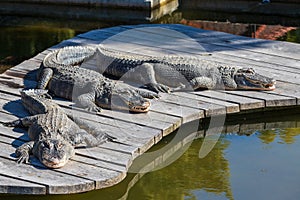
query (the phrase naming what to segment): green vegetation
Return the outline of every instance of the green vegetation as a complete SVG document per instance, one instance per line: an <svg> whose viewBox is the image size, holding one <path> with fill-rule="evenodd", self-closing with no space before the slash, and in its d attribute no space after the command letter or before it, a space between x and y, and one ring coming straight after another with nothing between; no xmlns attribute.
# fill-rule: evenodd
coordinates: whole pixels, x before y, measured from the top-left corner
<svg viewBox="0 0 300 200"><path fill-rule="evenodd" d="M283 41L298 43L300 43L300 28L297 28L297 29L289 31L285 36L279 38L278 40Z"/></svg>

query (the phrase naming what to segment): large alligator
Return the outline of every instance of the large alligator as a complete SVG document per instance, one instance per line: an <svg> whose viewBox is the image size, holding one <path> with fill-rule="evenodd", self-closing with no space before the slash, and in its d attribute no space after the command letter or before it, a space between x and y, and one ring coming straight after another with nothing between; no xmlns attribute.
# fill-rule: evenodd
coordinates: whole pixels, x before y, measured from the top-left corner
<svg viewBox="0 0 300 200"><path fill-rule="evenodd" d="M80 64L90 57L95 54L96 48L76 46L78 47L66 47L52 52L47 55L42 62L38 76L38 83L37 88L42 89L48 88L49 92L56 96L72 100L80 106L85 108L90 111L101 111L100 107L105 108L111 108L115 109L128 110L132 112L147 112L150 107L150 101L144 98L154 98L159 96L156 93L139 89L124 83L115 81L104 77L103 75L95 71L83 68L80 67Z"/></svg>
<svg viewBox="0 0 300 200"><path fill-rule="evenodd" d="M5 125L12 127L28 127L28 134L31 141L25 143L16 149L16 155L19 163L24 162L28 162L30 153L39 159L39 161L49 168L58 168L64 166L67 162L74 154L74 147L83 143L87 145L88 147L97 146L107 141L112 141L116 139L102 131L98 130L92 134L81 128L73 121L66 114L58 105L51 100L45 97L47 90L30 89L21 91L21 98L24 106L33 116L24 117L14 121L2 123Z"/></svg>
<svg viewBox="0 0 300 200"><path fill-rule="evenodd" d="M118 51L105 48L103 45L99 45L94 58L96 61L97 69L100 73L117 78L128 79L143 83L145 87L156 92L169 92L171 87L178 87L182 85L195 90L198 89L205 89L224 88L230 90L234 90L238 89L245 90L271 90L275 89L275 80L257 73L251 68L243 68L225 65L215 62L198 58L175 56L164 56L160 57L146 56L131 53Z"/></svg>

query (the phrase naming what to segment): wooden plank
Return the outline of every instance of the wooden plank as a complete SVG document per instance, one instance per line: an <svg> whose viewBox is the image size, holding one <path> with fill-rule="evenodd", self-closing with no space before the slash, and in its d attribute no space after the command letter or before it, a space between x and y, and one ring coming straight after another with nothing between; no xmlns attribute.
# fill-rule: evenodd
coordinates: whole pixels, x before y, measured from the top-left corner
<svg viewBox="0 0 300 200"><path fill-rule="evenodd" d="M0 99L0 106L1 106L0 110L2 113L11 114L13 113L15 116L20 118L23 117L28 116L28 113L22 105L20 101L16 101L7 103L7 101L2 99ZM0 118L3 120L4 118L4 116ZM18 110L19 108L19 112Z"/></svg>
<svg viewBox="0 0 300 200"><path fill-rule="evenodd" d="M110 135L117 138L117 141L126 145L120 145L118 151L125 152L130 154L134 157L149 149L154 144L161 140L162 136L162 132L157 129L151 129L147 127L134 124L129 124L125 122L119 121L115 121L113 125L102 124L98 120L94 121L87 122L98 128L95 129L100 129ZM111 149L115 149L111 144L109 148L107 144L105 147ZM84 117L82 118L88 120Z"/></svg>
<svg viewBox="0 0 300 200"><path fill-rule="evenodd" d="M14 160L5 159L0 156L0 163L2 163L3 168L0 168L0 175L5 175L21 180L29 181L34 183L38 183L47 186L47 194L56 194L73 193L84 192L92 190L95 188L93 181L88 180L72 176L65 174L63 175L52 170L45 169L41 171L41 169L27 164L21 165L17 165ZM37 176L32 176L35 174L40 174Z"/></svg>
<svg viewBox="0 0 300 200"><path fill-rule="evenodd" d="M153 144L157 143L162 137L162 131L158 129L153 129L148 127L117 120L96 115L92 118L95 123L89 122L98 129L105 130L109 134L119 139L117 141L130 145L135 152L126 152L136 156L138 155L134 155L140 152L143 152L150 148ZM28 116L28 113L22 105L20 101L18 96L14 96L7 94L3 94L0 99L1 111L7 113L13 113L19 117L23 117ZM80 116L86 120L91 120L90 113L85 112L81 112L74 109L66 109L66 112L74 116ZM12 100L17 100L17 102L11 102L7 103L7 101L1 98ZM130 149L124 145L119 147L124 147L123 151Z"/></svg>
<svg viewBox="0 0 300 200"><path fill-rule="evenodd" d="M126 168L124 168L124 171L120 172L95 166L85 164L80 162L75 162L71 160L62 168L53 170L50 171L57 172L58 176L59 174L63 174L70 175L75 177L82 178L94 181L98 188L108 187L117 183L124 179L126 175ZM0 135L0 141L3 141L7 144L0 143L4 150L0 152L0 156L6 158L11 159L15 159L11 155L12 152L14 152L15 148L9 144L19 145L18 146L23 144L23 141L15 140L11 138L6 138ZM47 169L35 158L31 156L31 164L36 167ZM23 167L22 163L19 167Z"/></svg>
<svg viewBox="0 0 300 200"><path fill-rule="evenodd" d="M70 160L70 161L74 161L77 163L82 163L93 166L98 167L102 169L110 170L114 172L119 172L121 176L125 171L126 173L127 169L124 165L120 165L113 163L92 158L75 154ZM119 175L115 177L115 178L119 177ZM80 172L80 169L79 170ZM97 173L97 170L96 171Z"/></svg>
<svg viewBox="0 0 300 200"><path fill-rule="evenodd" d="M300 83L299 53L286 47L293 47L298 49L299 45L289 45L284 42L283 53L275 43L262 40L250 40L222 33L200 30L179 25L150 25L157 28L136 29L125 32L129 29L143 26L124 26L92 31L61 43L39 54L33 58L0 75L0 115L0 121L12 120L28 114L20 103L19 88L28 87L33 88L36 84L35 74L32 70L37 69L45 55L55 49L70 45L96 45L103 42L118 50L123 49L126 43L126 50L132 49L143 55L151 55L174 54L200 56L202 52L209 51L214 52L213 56L202 57L222 63L245 66L252 65L260 73L267 74L274 73L278 83L276 90L264 92L246 91L215 91L175 92L171 94L163 94L159 100L151 100L152 105L150 112L142 114L134 114L112 110L104 110L99 114L92 114L76 108L72 108L73 103L62 99L54 99L67 112L86 120L95 125L94 130L101 129L117 138L118 142L109 142L94 148L87 148L83 147L76 149L76 154L64 168L53 170L46 170L34 157L31 165L22 165L22 168L15 168L13 153L16 147L29 139L25 130L0 126L0 148L5 150L0 152L0 163L4 163L5 168L0 169L0 193L1 191L1 177L12 180L11 184L17 186L25 180L23 187L39 186L37 193L70 193L81 192L110 186L119 182L126 176L126 172L134 159L141 155L165 136L187 122L206 117L223 115L246 110L261 109L265 107L274 108L299 105L299 94L298 87ZM158 158L153 160L147 167L158 166L161 161L166 161L183 148L195 137L196 133L180 139L178 143ZM238 131L259 129L265 127L265 123L226 126L223 131ZM275 44L274 49L269 50L265 47ZM42 171L40 177L31 176ZM85 63L89 67L95 68L92 63ZM171 29L166 31L157 31L165 28ZM50 179L55 179L54 183L50 183Z"/></svg>
<svg viewBox="0 0 300 200"><path fill-rule="evenodd" d="M149 149L151 146L160 140L162 136L159 130L154 131L160 135L155 137L151 134L152 130L147 127L135 125L128 126L125 122L120 122L114 121L113 123L121 127L107 126L109 125L98 124L98 127L103 130L108 130L107 133L115 137L117 137L119 142L123 142L128 143L135 146L130 146L110 143L105 143L106 149L89 149L81 150L77 151L79 155L88 156L93 156L97 155L98 160L105 161L106 154L109 154L113 158L117 158L113 161L109 160L110 163L114 163L118 165L121 165L127 168L131 163L132 159ZM17 107L15 103L12 108L16 111L10 111L14 113L18 113L19 117L23 117L28 115L28 114L21 104L20 101ZM6 94L5 93L2 97L10 99L18 99L19 97ZM119 147L124 147L117 150L119 151L114 152L115 150L112 146L119 145ZM82 113L76 113L75 111L74 115L77 116L79 115L82 116ZM4 104L6 102L0 99L0 103ZM87 117L91 117L86 112ZM112 151L107 151L107 148L111 150ZM121 157L116 155L121 154ZM115 169L115 166L112 167ZM9 131L5 131L6 133Z"/></svg>
<svg viewBox="0 0 300 200"><path fill-rule="evenodd" d="M151 112L138 114L133 114L127 113L111 110L104 110L98 115L104 117L108 117L119 120L122 120L143 126L145 126L161 130L162 132L166 134L170 133L180 126L182 120L178 117L169 115L164 115L160 113L155 112Z"/></svg>
<svg viewBox="0 0 300 200"><path fill-rule="evenodd" d="M153 27L162 27L177 31L187 35L195 40L200 41L206 41L210 44L216 44L224 46L229 46L233 48L244 49L249 51L253 51L265 54L268 54L276 56L289 58L294 59L300 59L299 53L299 45L294 43L279 41L275 41L260 39L255 39L243 36L234 35L227 33L215 31L205 30L189 26L179 25L181 24L173 25L166 24L162 25L160 24L158 25L150 25ZM149 27L149 25L126 25L122 28L131 29L136 28Z"/></svg>
<svg viewBox="0 0 300 200"><path fill-rule="evenodd" d="M131 155L125 154L127 153L118 152L110 150L105 149L101 149L97 147L89 148L83 147L85 148L76 149L76 153L77 155L86 156L90 158L107 162L118 165L123 166L127 168L132 164L132 159Z"/></svg>
<svg viewBox="0 0 300 200"><path fill-rule="evenodd" d="M252 59L249 60L249 52L241 50L237 50L234 54L228 54L224 55L226 48L222 47L216 47L213 45L209 44L203 46L209 46L209 49L213 47L212 51L215 51L214 56L210 58L207 57L206 59L211 59L215 60L229 64L238 65L239 63L246 62L248 66L250 62L261 73L268 75L271 73L268 71L272 68L281 69L280 71L274 71L275 77L276 79L286 81L286 80L291 81L295 83L300 83L299 81L300 79L296 77L294 79L294 71L299 73L299 69L295 66L299 66L299 62L293 63L288 63L292 61L289 59L282 61L280 61L284 59L269 56L269 61L277 60L281 62L287 66L286 70L282 69L284 66L280 65L276 61L275 65L268 62L264 60L267 55L255 54L255 52L250 55L253 54ZM157 52L157 45L155 45L156 40L151 39L151 37L157 37L157 32L151 32L151 29L149 29L150 37L140 36L139 44L140 46L140 40L145 43L141 44L150 46L149 45L156 48L154 52ZM123 32L122 34L123 42L128 40L128 37L131 38L131 43L136 43L136 34L133 38L131 34L127 34ZM117 38L109 39L110 46L115 45L111 43ZM199 52L199 48L194 48L195 53ZM182 45L180 45L180 50L176 52L182 52ZM99 30L95 35L99 34L99 31L103 32L103 30ZM177 47L172 46L172 51ZM112 30L111 36L116 30ZM191 49L188 49L188 53L191 53ZM222 50L223 55L218 52ZM142 31L134 31L138 33ZM228 52L232 52L229 48ZM270 66L267 69L266 66ZM119 28L117 31L120 31ZM166 50L166 47L163 48ZM116 42L118 41L119 37ZM284 70L285 72L281 71ZM77 39L72 39L75 40ZM171 40L166 40L169 41Z"/></svg>
<svg viewBox="0 0 300 200"><path fill-rule="evenodd" d="M170 114L168 115L176 116L182 118L182 122L180 123L185 123L202 118L204 118L204 111L199 109L192 108L181 105L175 105L170 103L158 101L151 101L153 102L151 106L150 111L155 111L161 113Z"/></svg>
<svg viewBox="0 0 300 200"><path fill-rule="evenodd" d="M252 65L255 69L259 69L259 72L265 75L270 75L269 69L280 69L280 71L274 71L275 78L279 80L288 80L300 84L299 78L292 78L295 73L300 74L300 69L296 66L300 66L300 61L291 60L291 59L278 58L278 56L266 55L261 55L261 53L251 52L240 50L233 51L229 48L216 46L211 44L199 44L192 41L187 45L187 39L185 39L182 45L174 45L174 41L169 39L161 39L165 37L170 37L169 31L157 31L156 29L146 28L146 31L138 29L131 30L127 33L125 31L104 41L103 42L113 49L119 50L123 44L121 43L126 43L127 47L126 49L137 49L138 46L143 46L143 52L149 52L146 54L151 55L158 56L165 52L180 54L180 55L187 54L192 54L196 55L199 54L199 47L201 46L209 52L214 52L212 57L206 57L205 59L222 62L236 66L239 63L247 63L247 66ZM163 50L157 51L157 46L159 46ZM176 44L178 43L178 38L176 38ZM111 33L112 36L115 33Z"/></svg>
<svg viewBox="0 0 300 200"><path fill-rule="evenodd" d="M287 80L287 77L292 77L290 75L292 74L289 74L285 76L285 80ZM245 53L242 55L245 55L246 58L246 54L248 57L249 55ZM281 75L283 74L279 74L279 75L277 76L281 77L283 76L278 76ZM296 80L299 80L297 77ZM257 56L258 55L254 56L257 57ZM273 57L272 59L274 59ZM137 32L138 32L138 31L137 30ZM125 33L125 35L126 35L126 34ZM144 37L143 36L143 38L144 38ZM258 57L258 59L259 59L259 58ZM289 78L289 80L290 80L290 79Z"/></svg>
<svg viewBox="0 0 300 200"><path fill-rule="evenodd" d="M5 194L28 194L33 195L31 194L38 195L46 194L46 187L42 185L32 183L24 181L19 180L1 175L0 178L0 193ZM5 167L1 165L3 163L0 163L1 166L0 165L1 169L3 167Z"/></svg>
<svg viewBox="0 0 300 200"><path fill-rule="evenodd" d="M265 93L276 94L282 95L284 96L293 97L297 99L297 105L300 105L300 94L299 85L295 84L293 84L285 82L277 81L276 86L276 90L273 91L269 91Z"/></svg>
<svg viewBox="0 0 300 200"><path fill-rule="evenodd" d="M21 63L17 65L10 69L15 70L23 71L25 73L32 72L30 71L35 70L39 68L41 62L39 62L33 59L28 59L30 60L26 60Z"/></svg>
<svg viewBox="0 0 300 200"><path fill-rule="evenodd" d="M200 96L204 96L210 98L217 99L233 103L238 103L240 107L240 110L245 110L254 109L265 108L264 101L256 99L249 98L241 96L233 95L230 93L224 93L220 91L207 90L205 91L201 91L193 92L196 94ZM245 92L246 91L242 91L241 93ZM247 93L249 92L248 90ZM259 92L258 95L260 94Z"/></svg>
<svg viewBox="0 0 300 200"><path fill-rule="evenodd" d="M131 161L132 160L131 155L135 155L141 151L144 151L151 147L154 143L154 141L149 144L148 143L147 141L143 141L144 143L138 142L141 140L140 138L136 140L134 138L130 137L127 136L129 141L131 141L135 142L141 146L139 148L134 146L129 149L127 145L117 145L124 148L120 148L120 150L116 151L111 147L110 147L110 151L108 150L107 149L109 146L115 146L106 144L106 149L91 148L87 150L78 150L78 153L86 156L97 155L99 159L106 160L102 158L106 156L106 154L110 154L112 158L116 158L115 160L116 164L123 165L127 167ZM18 115L21 117L27 116L28 114L27 112L19 102L19 106L14 105L13 108L17 110L14 112L18 111ZM15 119L15 117L12 119L7 120L8 117L4 114L2 114L2 118L1 121L7 121ZM6 130L2 132L14 134L13 133L13 132L6 129ZM113 136L117 136L115 135L113 130L110 130L112 132L107 132ZM124 138L120 138L120 142L124 141ZM145 138L148 140L152 140L152 138L149 139L149 136ZM128 150L133 150L133 152L125 152ZM2 104L3 100L0 99L0 105ZM119 129L114 130L119 132L122 130L120 129ZM5 129L4 127L0 127L0 130ZM147 133L142 132L145 134L143 135L147 135ZM1 109L3 109L3 106L1 106ZM111 127L107 127L109 128L111 129ZM5 120L2 119L4 118ZM104 126L99 126L102 127Z"/></svg>
<svg viewBox="0 0 300 200"><path fill-rule="evenodd" d="M11 92L11 93L19 95L19 89L26 88L35 88L37 83L36 82L29 79L25 79L18 77L13 76L12 72L13 73L19 74L19 72L11 70L9 72L7 71L3 74L0 75L0 86L4 92Z"/></svg>
<svg viewBox="0 0 300 200"><path fill-rule="evenodd" d="M119 147L120 144L108 143L104 143L106 144L102 144L99 148L90 149L92 148L87 148L83 150L82 149L76 149L76 152L80 155L86 157L92 157L90 158L97 156L97 166L102 166L100 167L112 169L116 171L123 171L128 167L128 163L131 163L131 160L138 156L141 152L135 149L137 148L135 147L123 145L127 148L122 147L118 149L112 149L112 147ZM29 141L28 134L27 136L26 130L20 129L13 129L1 126L0 127L0 134L4 136L8 139L20 139L23 141ZM108 160L103 159L103 155L101 153L105 152L111 152L106 155L110 155L116 158L116 159L120 157L119 155L121 154L121 158L120 161L116 162L112 162L111 160L112 159ZM82 162L87 159L80 158L80 156L76 156L72 159ZM125 160L122 156L122 155L126 155L127 160ZM8 143L8 140L3 140L2 138L2 142L4 142ZM130 150L134 151L134 153L128 152ZM90 162L87 164L93 164L94 162L90 163Z"/></svg>
<svg viewBox="0 0 300 200"><path fill-rule="evenodd" d="M181 53L198 54L199 52L199 46L202 46L205 50L210 52L215 50L214 54L220 52L224 55L234 55L238 57L246 58L251 60L255 60L260 62L267 63L279 64L283 66L287 66L289 68L298 69L292 66L299 66L299 59L298 61L293 58L287 58L277 55L263 54L260 52L250 51L247 49L232 49L229 45L225 45L221 46L210 42L205 42L207 39L202 37L200 41L193 38L193 39L186 35L182 34L180 29L178 32L173 29L164 29L164 25L159 27L155 26L151 27L136 28L130 29L121 33L115 32L120 30L109 30L111 29L99 30L98 32L101 36L100 32L107 32L111 33L112 38L109 38L109 44L113 40L121 40L126 41L131 43L135 43L138 41L139 44L149 46L156 46L161 43L162 48L169 49L172 45L172 50L176 50ZM100 38L87 35L82 37L95 39L99 40ZM173 47L175 39L177 43L182 41L182 45ZM168 40L164 40L165 36L169 38ZM118 37L112 36L118 33ZM299 49L300 51L299 45L295 45ZM212 34L217 32L210 31ZM233 37L237 37L238 36L230 35ZM191 43L186 41L191 40ZM273 62L276 61L276 63Z"/></svg>
<svg viewBox="0 0 300 200"><path fill-rule="evenodd" d="M14 146L18 146L22 145L22 142L26 142L30 140L25 129L15 128L14 129L6 127L0 125L0 133L1 141L8 144L13 144ZM76 155L70 160L74 160L82 163L86 163L92 165L97 164L96 166L106 169L110 169L111 170L120 172L124 172L126 168L125 165L121 165L108 162L94 159L91 162L91 159L87 159L89 154L81 156ZM11 149L11 153L15 152ZM14 141L11 140L14 139ZM101 149L98 150L101 151Z"/></svg>
<svg viewBox="0 0 300 200"><path fill-rule="evenodd" d="M283 58L276 56L258 53L254 52L250 52L245 50L235 49L234 50L227 47L221 47L214 45L204 43L202 44L200 43L207 51L212 52L215 56L235 59L244 60L248 62L246 63L252 63L258 66L267 67L265 68L273 69L273 68L282 70L283 71L291 72L300 73L300 71L298 67L300 65L300 61L291 59L289 58Z"/></svg>
<svg viewBox="0 0 300 200"><path fill-rule="evenodd" d="M153 128L162 130L165 134L168 134L173 131L180 126L181 122L181 118L175 116L162 114L157 112L151 112L132 115L131 113L127 112L123 112L112 110L106 110L104 109L98 116L102 116L116 119L129 122L134 123ZM13 94L18 95L19 93L18 89L14 87L11 87L7 88L8 83L5 84L7 85L0 84L0 89L1 91L6 92L10 92ZM21 85L22 79L18 78L14 78L10 80L9 79L9 83L14 82L12 83L17 83L22 87L26 87ZM59 105L69 106L74 104L67 101L56 101ZM29 87L30 88L36 84L36 82L28 80L26 83ZM149 121L145 121L145 118L149 118L151 119L150 123ZM1 76L0 78L0 82L1 84Z"/></svg>
<svg viewBox="0 0 300 200"><path fill-rule="evenodd" d="M110 146L115 146L113 145L106 144L105 148L94 148L80 149L77 151L79 155L87 156L89 157L93 157L97 156L97 159L106 161L108 159L104 159L109 155L112 159L109 160L110 163L113 163L127 167L131 164L132 159L132 155L138 156L135 154L139 154L140 151L144 151L151 147L154 143L154 141L149 144L147 143L149 142L141 140L144 142L145 143L136 143L141 145L140 146L140 147L129 146L130 148L129 147L125 145L120 145L119 143L118 147L124 147L119 149L121 150L116 151L112 148L114 147L107 148ZM23 110L23 114L18 114L23 116L20 117L22 117L29 115L28 114L25 109L21 105L19 106L14 105L14 108L19 111ZM12 129L0 126L0 130L5 129L2 131L6 133L14 134L14 132L13 131L9 131L6 129ZM3 114L2 114L1 121L9 121L13 119L6 120L8 119L7 115ZM115 132L111 130L106 132L116 138L116 134L113 133ZM127 136L129 141L136 141L134 138L130 137ZM146 137L147 140L153 140L152 138ZM124 138L120 138L120 142L124 141ZM121 130L122 129L118 129L114 131L116 131L120 132ZM134 152L127 152L128 150L132 150ZM3 100L0 99L0 105ZM139 138L137 141L141 139ZM22 133L24 133L23 130ZM2 110L2 105L1 108ZM102 127L104 126L99 126Z"/></svg>
<svg viewBox="0 0 300 200"><path fill-rule="evenodd" d="M289 106L293 106L297 105L297 99L293 97L289 97L280 95L267 93L262 92L246 91L248 92L240 91L226 91L226 94L232 94L239 95L242 97L250 97L254 99L263 100L265 101L265 106L268 107L276 107Z"/></svg>
<svg viewBox="0 0 300 200"><path fill-rule="evenodd" d="M213 115L219 115L226 114L226 112L225 107L220 105L214 104L210 102L206 102L195 99L185 97L185 93L181 93L183 94L182 96L178 95L177 96L178 92L175 92L171 94L160 94L161 96L161 101L165 101L174 104L174 106L182 106L182 105L198 109L204 110L205 112L205 117L209 117Z"/></svg>
<svg viewBox="0 0 300 200"><path fill-rule="evenodd" d="M227 114L239 112L240 111L239 104L235 103L231 103L226 101L221 100L208 97L198 95L198 93L190 93L176 92L176 95L183 97L189 98L192 99L199 100L204 102L211 103L211 115L217 115L218 113L213 112L215 111L214 107L219 108L219 106L224 106L224 110L225 109Z"/></svg>
<svg viewBox="0 0 300 200"><path fill-rule="evenodd" d="M300 59L299 53L299 45L294 43L279 41L274 41L261 39L257 39L241 36L234 35L226 33L214 31L210 31L200 30L196 28L188 27L180 25L173 26L177 31L181 30L188 35L198 41L198 40L206 41L210 43L224 46L228 46L232 48L244 49L250 51L254 51L259 53L266 54L293 59ZM214 40L210 40L206 37L213 37ZM228 37L225 39L221 39L223 38L219 36L223 36Z"/></svg>

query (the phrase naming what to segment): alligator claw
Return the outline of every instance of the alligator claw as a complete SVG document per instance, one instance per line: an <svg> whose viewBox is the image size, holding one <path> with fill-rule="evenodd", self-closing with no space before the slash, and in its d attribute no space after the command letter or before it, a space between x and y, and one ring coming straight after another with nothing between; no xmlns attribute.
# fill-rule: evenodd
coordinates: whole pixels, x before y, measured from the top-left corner
<svg viewBox="0 0 300 200"><path fill-rule="evenodd" d="M171 89L171 92L178 91L180 91L186 89L186 86L184 84L180 83L181 84L177 87Z"/></svg>
<svg viewBox="0 0 300 200"><path fill-rule="evenodd" d="M24 151L20 152L17 152L17 154L19 154L17 159L17 163L19 164L24 163L28 163L29 161L29 156L28 152Z"/></svg>
<svg viewBox="0 0 300 200"><path fill-rule="evenodd" d="M2 125L9 127L14 127L15 125L14 121L12 122L0 122Z"/></svg>
<svg viewBox="0 0 300 200"><path fill-rule="evenodd" d="M102 109L100 107L96 106L91 106L86 109L88 112L96 112L97 113L102 111Z"/></svg>
<svg viewBox="0 0 300 200"><path fill-rule="evenodd" d="M142 97L152 99L156 99L160 97L160 95L158 93L151 91L137 90L138 94L140 94Z"/></svg>
<svg viewBox="0 0 300 200"><path fill-rule="evenodd" d="M149 94L147 98L156 99L158 99L160 96L156 93L152 93L150 94Z"/></svg>
<svg viewBox="0 0 300 200"><path fill-rule="evenodd" d="M162 84L156 83L157 84L153 83L148 83L150 84L146 84L145 87L146 88L153 91L159 93L157 92L170 93L171 91L170 87L167 86Z"/></svg>
<svg viewBox="0 0 300 200"><path fill-rule="evenodd" d="M47 94L42 95L43 98L52 99L52 97L49 93L45 93Z"/></svg>

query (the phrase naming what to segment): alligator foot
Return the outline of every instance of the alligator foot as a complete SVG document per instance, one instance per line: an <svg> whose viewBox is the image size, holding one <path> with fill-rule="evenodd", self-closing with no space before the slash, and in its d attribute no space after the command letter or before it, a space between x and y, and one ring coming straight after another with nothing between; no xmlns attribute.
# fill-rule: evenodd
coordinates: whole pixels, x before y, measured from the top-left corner
<svg viewBox="0 0 300 200"><path fill-rule="evenodd" d="M16 149L15 153L17 158L17 162L18 164L23 163L27 163L29 162L29 158L30 152L32 152L33 147L34 143L34 141L30 141L26 143L25 143Z"/></svg>
<svg viewBox="0 0 300 200"><path fill-rule="evenodd" d="M138 89L136 90L138 94L145 98L152 99L156 99L160 97L158 93L151 91L143 89Z"/></svg>
<svg viewBox="0 0 300 200"><path fill-rule="evenodd" d="M86 110L89 112L94 112L98 113L102 111L102 109L100 107L96 106L90 106L85 109Z"/></svg>
<svg viewBox="0 0 300 200"><path fill-rule="evenodd" d="M186 85L185 85L181 83L179 83L179 86L171 89L171 92L180 91L182 91L186 89L187 88Z"/></svg>
<svg viewBox="0 0 300 200"><path fill-rule="evenodd" d="M170 87L167 86L163 84L155 83L147 83L149 84L145 84L143 87L155 92L157 92L170 93L171 91Z"/></svg>
<svg viewBox="0 0 300 200"><path fill-rule="evenodd" d="M1 124L7 127L14 127L21 126L22 125L20 120L13 120L15 121L5 122L0 122Z"/></svg>
<svg viewBox="0 0 300 200"><path fill-rule="evenodd" d="M52 96L55 96L48 93L45 94L41 96L44 98L49 99L51 99L52 101Z"/></svg>
<svg viewBox="0 0 300 200"><path fill-rule="evenodd" d="M29 163L29 153L27 151L23 151L21 152L20 152L17 158L17 162L18 164L25 163Z"/></svg>

